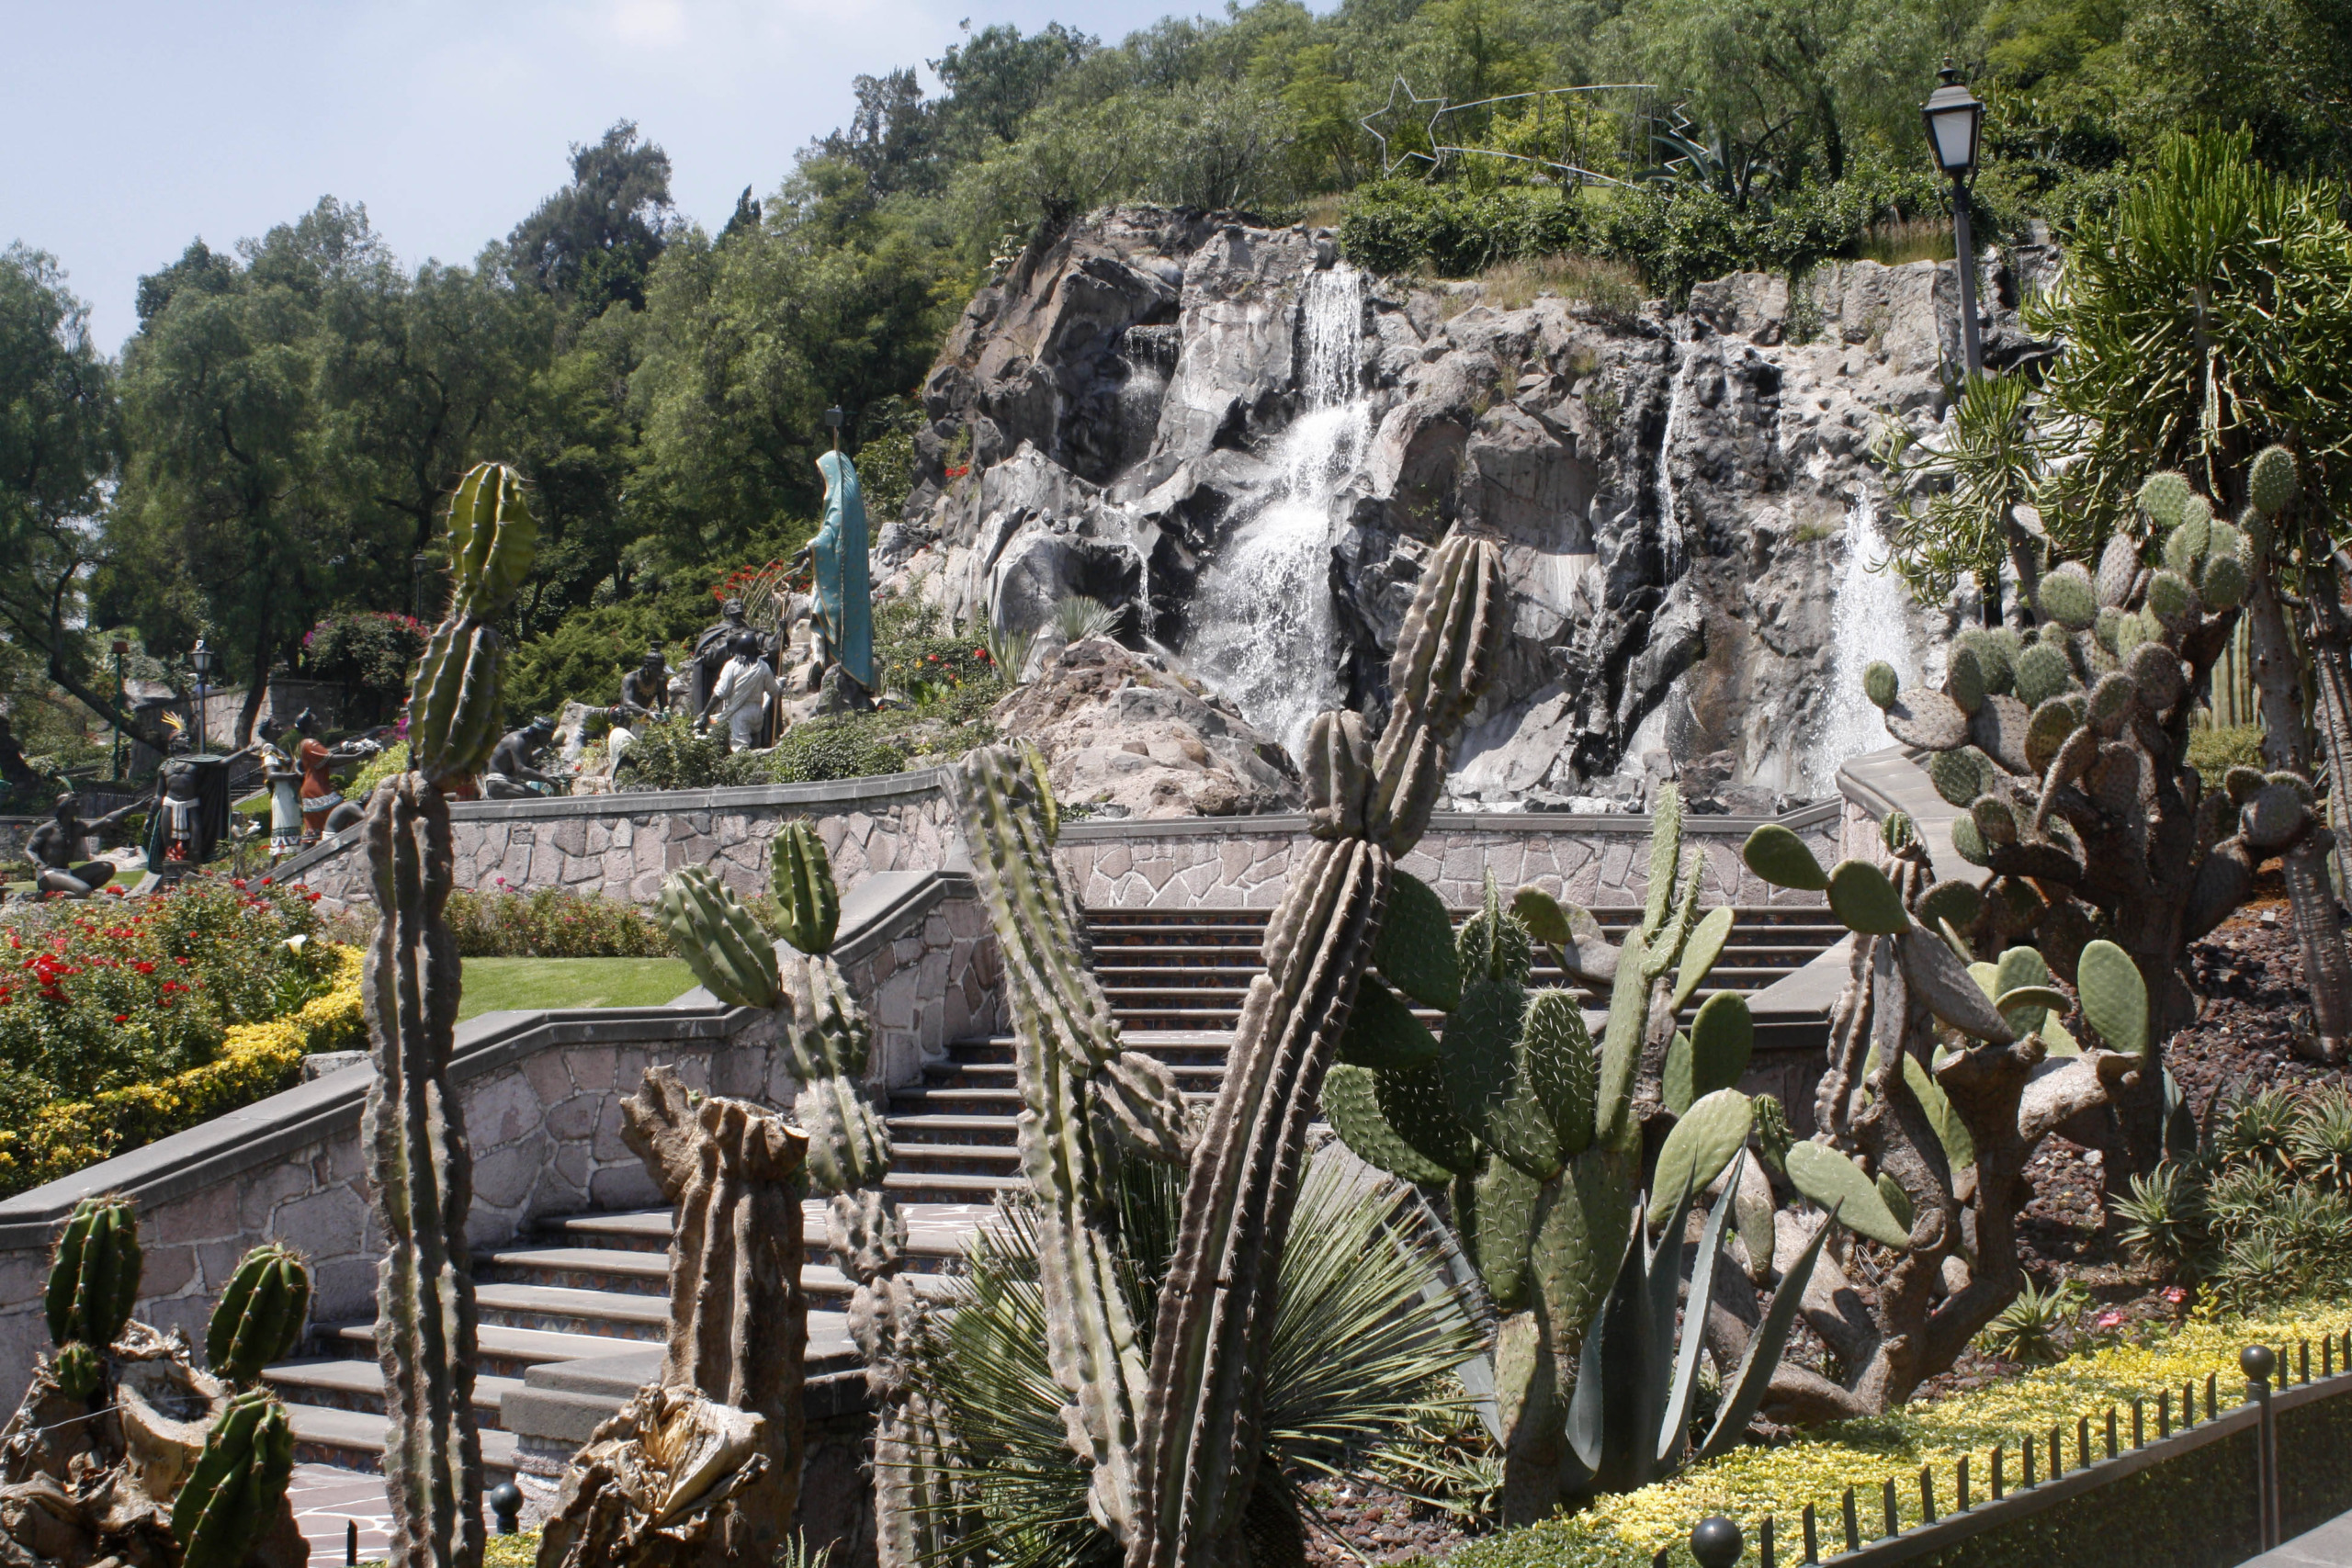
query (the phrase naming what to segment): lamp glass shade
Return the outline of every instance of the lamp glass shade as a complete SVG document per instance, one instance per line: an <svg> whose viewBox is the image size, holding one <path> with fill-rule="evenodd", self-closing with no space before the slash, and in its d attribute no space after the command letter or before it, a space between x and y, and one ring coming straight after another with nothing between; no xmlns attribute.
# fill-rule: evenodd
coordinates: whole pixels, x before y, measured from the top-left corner
<svg viewBox="0 0 2352 1568"><path fill-rule="evenodd" d="M1950 175L1965 175L1974 168L1977 160L1979 134L1984 105L1963 86L1951 84L1937 89L1923 107L1923 117L1939 167Z"/></svg>
<svg viewBox="0 0 2352 1568"><path fill-rule="evenodd" d="M215 655L200 639L190 652L190 665L195 674L201 678L208 678L212 671Z"/></svg>

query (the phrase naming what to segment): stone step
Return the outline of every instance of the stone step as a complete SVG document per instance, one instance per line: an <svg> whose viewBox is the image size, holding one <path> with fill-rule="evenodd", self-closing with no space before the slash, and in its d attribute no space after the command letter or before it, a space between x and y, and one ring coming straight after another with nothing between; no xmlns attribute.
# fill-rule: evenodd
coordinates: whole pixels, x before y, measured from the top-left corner
<svg viewBox="0 0 2352 1568"><path fill-rule="evenodd" d="M665 1339L670 1323L667 1299L636 1292L581 1289L538 1284L483 1284L478 1285L476 1294L481 1325L636 1340Z"/></svg>
<svg viewBox="0 0 2352 1568"><path fill-rule="evenodd" d="M1019 1176L1000 1177L952 1172L914 1172L895 1170L885 1179L885 1188L909 1201L975 1203L991 1203L998 1194L1018 1190L1024 1184Z"/></svg>
<svg viewBox="0 0 2352 1568"><path fill-rule="evenodd" d="M281 1363L264 1369L263 1381L288 1404L335 1409L381 1416L384 1412L382 1370L373 1359L311 1358ZM519 1377L476 1376L471 1401L479 1422L486 1428L498 1427L500 1403L506 1392L524 1386Z"/></svg>
<svg viewBox="0 0 2352 1568"><path fill-rule="evenodd" d="M996 1175L1018 1174L1021 1160L1017 1147L1009 1139L1001 1143L894 1143L893 1173L919 1177L949 1174Z"/></svg>
<svg viewBox="0 0 2352 1568"><path fill-rule="evenodd" d="M288 1412L295 1443L297 1463L322 1463L370 1473L381 1472L387 1424L383 1416L322 1405L288 1404ZM513 1433L492 1427L479 1434L483 1469L503 1481L515 1470L516 1439Z"/></svg>
<svg viewBox="0 0 2352 1568"><path fill-rule="evenodd" d="M647 1255L652 1259L658 1291L666 1289L666 1255L675 1222L670 1209L653 1209L559 1216L541 1223L540 1232L551 1238L551 1247ZM956 1200L935 1202L901 1201L899 1213L908 1231L906 1269L917 1272L935 1271L962 1259L970 1228L987 1218L985 1213L967 1212L967 1206ZM803 1203L804 1253L812 1262L828 1256L826 1203L811 1199ZM537 1249L526 1247L510 1250L527 1253ZM1017 1104L1003 1113L1009 1116L1017 1111Z"/></svg>

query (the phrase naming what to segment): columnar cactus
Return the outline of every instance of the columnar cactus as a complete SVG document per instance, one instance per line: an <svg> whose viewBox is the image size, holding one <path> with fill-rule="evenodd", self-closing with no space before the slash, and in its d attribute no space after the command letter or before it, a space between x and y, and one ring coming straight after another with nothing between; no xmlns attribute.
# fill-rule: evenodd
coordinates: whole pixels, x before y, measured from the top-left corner
<svg viewBox="0 0 2352 1568"><path fill-rule="evenodd" d="M1829 1060L1817 1094L1815 1139L1789 1146L1781 1157L1789 1182L1821 1212L1811 1218L1784 1211L1777 1220L1777 1253L1784 1258L1817 1242L1830 1214L1889 1252L1874 1261L1872 1305L1861 1311L1844 1258L1825 1259L1804 1309L1808 1323L1836 1354L1839 1381L1792 1363L1774 1374L1766 1410L1790 1422L1882 1412L1904 1401L1923 1380L1944 1371L2020 1289L2017 1217L2030 1193L2024 1172L2042 1139L2062 1123L2110 1103L2119 1089L2159 1075L2148 989L2128 954L2112 942L2092 938L2069 954L2069 966L2093 1040L2077 1043L2058 1021L2071 999L2053 987L2041 953L2022 946L1972 964L1959 918L1973 911L1952 884L1929 885L1927 854L1912 822L1897 811L1883 829L1892 878L1876 864L1851 859L1825 873L1795 835L1772 825L1758 829L1745 848L1747 863L1769 883L1826 894L1832 912L1856 935L1849 983L1833 1012Z"/></svg>
<svg viewBox="0 0 2352 1568"><path fill-rule="evenodd" d="M376 1068L362 1128L377 1214L388 1245L379 1276L377 1338L390 1432L383 1464L392 1517L390 1560L395 1568L473 1568L482 1552L481 1452L472 1401L478 1325L464 1224L470 1204L470 1155L458 1100L447 1077L460 991L459 960L444 912L451 884L452 849L446 787L478 771L496 740L502 708L503 653L494 624L530 570L537 532L517 474L499 464L470 469L453 497L448 516L453 602L421 658L410 706L412 772L380 784L368 806L364 840L379 920L367 955L362 994Z"/></svg>
<svg viewBox="0 0 2352 1568"><path fill-rule="evenodd" d="M1107 1000L1096 980L1082 919L1054 863L1037 777L1017 756L999 749L968 753L958 776L958 806L977 878L1001 950L1016 1038L1017 1134L1024 1173L1038 1201L1039 1280L1046 1313L1049 1365L1066 1396L1070 1443L1091 1474L1090 1510L1100 1525L1127 1541L1136 1538L1139 1412L1145 1402L1148 1369L1119 1277L1122 1265L1113 1137L1152 1157L1182 1161L1187 1145L1183 1107L1170 1073L1153 1059L1125 1048Z"/></svg>
<svg viewBox="0 0 2352 1568"><path fill-rule="evenodd" d="M298 1251L275 1242L253 1248L241 1262L208 1325L207 1355L214 1372L241 1387L253 1385L265 1367L286 1355L301 1337L312 1288L305 1261Z"/></svg>
<svg viewBox="0 0 2352 1568"><path fill-rule="evenodd" d="M51 1340L61 1349L79 1344L95 1356L110 1348L130 1320L143 1267L133 1207L130 1199L116 1195L81 1200L69 1217L58 1243L45 1291L46 1319ZM96 1367L88 1356L76 1358L76 1364Z"/></svg>
<svg viewBox="0 0 2352 1568"><path fill-rule="evenodd" d="M1957 852L1996 874L1983 890L1962 880L1919 891L1931 930L1948 921L1974 952L1989 957L2019 942L2037 945L2059 976L2071 978L2084 943L2103 935L2129 953L2154 992L2152 1068L2161 1066L2161 1042L2193 1018L2196 1004L2182 969L2187 946L2219 924L2247 896L2255 866L2265 855L2310 847L2315 864L2327 840L2289 776L2205 781L2183 761L2196 696L2232 635L2261 536L2217 520L2178 475L2156 475L2143 491L2143 504L2161 533L2161 564L2143 567L2128 537L2110 540L2096 574L2066 562L2041 579L2040 606L2047 621L2028 641L2007 629L1965 633L1955 646L1943 691L1898 691L1892 670L1874 665L1865 683L1896 740L1928 750L1928 773L1942 797L1967 811L1951 828ZM2113 1087L2128 1161L2151 1168L2162 1152L2162 1074L2153 1070Z"/></svg>
<svg viewBox="0 0 2352 1568"><path fill-rule="evenodd" d="M293 1462L293 1438L287 1410L274 1396L257 1389L235 1394L212 1427L202 1452L174 1504L171 1526L184 1551L186 1568L240 1568L252 1547L278 1522Z"/></svg>

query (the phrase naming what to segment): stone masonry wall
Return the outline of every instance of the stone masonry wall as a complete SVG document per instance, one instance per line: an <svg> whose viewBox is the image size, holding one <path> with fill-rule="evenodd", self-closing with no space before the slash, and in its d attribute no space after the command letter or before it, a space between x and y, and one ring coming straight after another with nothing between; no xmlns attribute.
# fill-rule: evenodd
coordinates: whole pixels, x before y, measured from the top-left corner
<svg viewBox="0 0 2352 1568"><path fill-rule="evenodd" d="M1084 905L1093 908L1272 908L1282 896L1293 855L1308 840L1301 818L1249 818L1067 824L1057 851ZM1398 863L1433 886L1450 908L1477 904L1488 867L1505 891L1527 882L1588 908L1639 906L1647 897L1647 818L1440 815L1417 848ZM1821 895L1771 888L1746 868L1738 851L1757 822L1720 816L1687 818L1685 842L1705 857L1704 889L1712 900L1744 906L1821 903ZM1839 817L1832 806L1794 819L1797 829L1827 863L1838 858Z"/></svg>
<svg viewBox="0 0 2352 1568"><path fill-rule="evenodd" d="M662 877L684 865L707 863L743 893L765 890L769 841L786 820L800 816L815 820L843 892L878 872L941 868L957 837L953 812L934 771L834 784L560 797L539 801L458 803L451 808L457 886L479 889L565 887L646 904L657 897ZM288 864L281 875L346 903L369 897L356 829Z"/></svg>

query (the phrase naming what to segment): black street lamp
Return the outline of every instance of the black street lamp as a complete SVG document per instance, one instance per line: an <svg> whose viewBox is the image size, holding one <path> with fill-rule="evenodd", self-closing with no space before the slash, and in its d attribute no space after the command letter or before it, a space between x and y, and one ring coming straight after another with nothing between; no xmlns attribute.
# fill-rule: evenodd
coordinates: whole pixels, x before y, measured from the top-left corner
<svg viewBox="0 0 2352 1568"><path fill-rule="evenodd" d="M113 727L113 743L111 778L119 783L124 777L123 733L119 716L122 709L125 693L125 660L130 648L126 639L115 639L110 644L115 666L114 699L117 717Z"/></svg>
<svg viewBox="0 0 2352 1568"><path fill-rule="evenodd" d="M412 616L418 622L428 625L438 615L428 616L426 602L429 574L433 558L422 550L412 555Z"/></svg>
<svg viewBox="0 0 2352 1568"><path fill-rule="evenodd" d="M1923 106L1923 120L1939 167L1952 181L1952 204L1960 288L1960 306L1966 369L1972 376L1983 372L1983 357L1977 321L1975 265L1969 215L1969 194L1977 164L1984 105L1960 81L1958 70L1948 60L1939 73L1939 85Z"/></svg>
<svg viewBox="0 0 2352 1568"><path fill-rule="evenodd" d="M209 679L215 668L216 657L200 637L188 656L195 677L197 692L194 751L201 755L207 750L206 735L206 698Z"/></svg>

